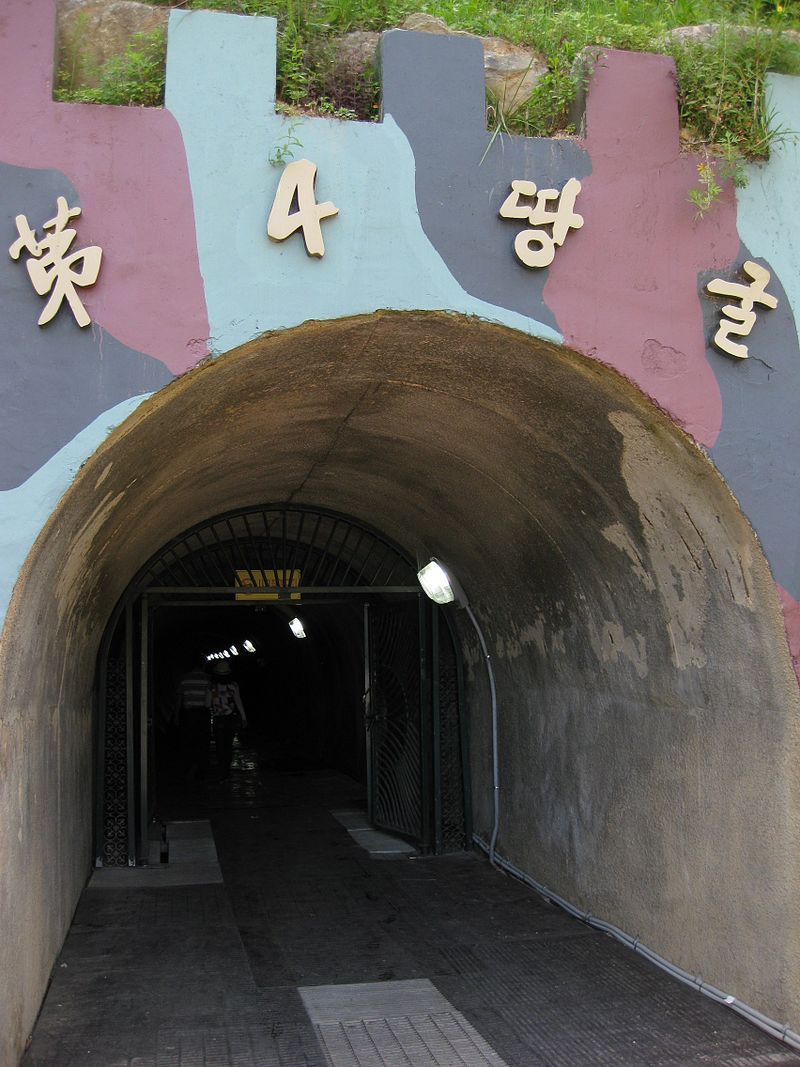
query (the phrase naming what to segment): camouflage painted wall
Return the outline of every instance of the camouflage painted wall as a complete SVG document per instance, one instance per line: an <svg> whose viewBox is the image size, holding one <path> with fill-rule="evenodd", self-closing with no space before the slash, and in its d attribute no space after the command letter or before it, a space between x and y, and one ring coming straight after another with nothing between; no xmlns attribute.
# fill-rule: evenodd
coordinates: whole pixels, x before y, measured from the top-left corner
<svg viewBox="0 0 800 1067"><path fill-rule="evenodd" d="M151 393L210 353L218 355L270 329L385 308L449 309L478 315L575 348L625 374L709 452L758 533L780 588L794 654L800 645L800 556L795 545L800 506L800 425L793 410L800 367L796 319L798 267L792 229L798 190L797 148L782 145L767 166L754 167L750 187L737 200L731 187L707 217L697 220L686 195L695 178L697 159L679 151L673 67L665 57L608 52L596 66L588 96L585 138L552 140L502 136L488 146L479 42L397 31L385 35L383 49L384 120L379 126L303 117L294 132L318 168L318 200L333 199L340 211L325 227L328 252L321 262L306 258L299 234L280 246L265 239L265 222L281 174L266 158L286 134L288 120L274 113L275 38L273 22L205 12L173 12L170 19L167 106L163 111L54 103L51 96L54 13L51 4L14 0L0 28L3 98L16 100L0 117L0 195L8 245L16 236L13 217L24 212L34 228L53 215L58 194L82 208L75 248L99 243L105 256L97 286L81 292L93 325L80 331L65 306L47 327L36 326L40 304L20 261L0 257L0 301L5 328L1 348L5 402L0 455L0 610L4 611L22 561L46 515L70 481L75 441L85 456L129 411L133 398ZM569 177L580 177L583 229L570 232L551 267L532 271L517 261L511 246L519 227L497 215L513 178L560 189ZM710 276L732 277L743 260L755 256L770 269L779 309L759 312L748 361L735 361L710 346L720 305L702 292ZM800 123L800 85L795 78L774 77L776 119L793 128Z"/></svg>

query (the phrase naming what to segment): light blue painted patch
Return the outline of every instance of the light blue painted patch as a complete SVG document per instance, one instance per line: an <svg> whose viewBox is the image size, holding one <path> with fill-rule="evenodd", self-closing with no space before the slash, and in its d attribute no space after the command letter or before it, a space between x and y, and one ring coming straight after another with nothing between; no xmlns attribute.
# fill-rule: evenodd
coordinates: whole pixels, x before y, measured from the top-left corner
<svg viewBox="0 0 800 1067"><path fill-rule="evenodd" d="M748 166L749 184L737 193L738 213L737 223L740 235L751 253L768 261L779 277L794 310L796 325L800 314L800 231L789 223L795 222L800 201L800 141L793 135L786 142L772 147L769 164ZM768 98L776 126L800 132L800 78L771 73L768 77Z"/></svg>
<svg viewBox="0 0 800 1067"><path fill-rule="evenodd" d="M64 493L68 489L81 465L90 457L110 433L115 430L151 393L124 400L100 415L65 445L23 483L17 487L0 493L0 628L5 618L13 589L23 564L35 540Z"/></svg>
<svg viewBox="0 0 800 1067"><path fill-rule="evenodd" d="M388 309L449 310L475 316L559 343L563 336L544 323L472 297L461 288L422 229L416 204L414 156L406 137L389 115L382 124L347 122L318 118L292 120L274 113L276 20L207 12L174 11L170 13L166 105L179 122L186 147L195 212L200 265L206 289L212 352L223 353L266 331L289 328L307 320L324 320ZM333 200L340 213L322 224L326 250L323 260L308 258L300 232L278 245L266 237L266 223L283 168L268 165L269 151L285 137L291 122L302 147L295 149L295 158L308 158L318 165L317 201Z"/></svg>

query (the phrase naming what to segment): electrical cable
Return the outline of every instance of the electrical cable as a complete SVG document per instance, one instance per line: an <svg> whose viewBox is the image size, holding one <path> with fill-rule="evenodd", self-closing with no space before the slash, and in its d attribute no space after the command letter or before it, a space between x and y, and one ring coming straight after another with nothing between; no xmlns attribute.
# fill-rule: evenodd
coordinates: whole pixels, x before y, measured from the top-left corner
<svg viewBox="0 0 800 1067"><path fill-rule="evenodd" d="M536 881L505 858L496 856L491 846L478 835L473 835L473 840L488 856L493 865L505 871L533 889L545 900L556 905L589 926L606 933L644 957L664 971L684 984L692 987L711 999L731 1009L771 1036L800 1051L800 1034L790 1029L788 1024L781 1024L748 1005L677 966L643 945L638 937L633 937L620 929L583 911Z"/></svg>
<svg viewBox="0 0 800 1067"><path fill-rule="evenodd" d="M490 654L481 628L469 604L465 602L463 606L468 615L477 634L485 660L489 681L492 706L492 761L493 783L493 824L491 838L488 848L489 862L495 867L495 849L499 831L500 811L500 788L498 742L498 714L495 678Z"/></svg>

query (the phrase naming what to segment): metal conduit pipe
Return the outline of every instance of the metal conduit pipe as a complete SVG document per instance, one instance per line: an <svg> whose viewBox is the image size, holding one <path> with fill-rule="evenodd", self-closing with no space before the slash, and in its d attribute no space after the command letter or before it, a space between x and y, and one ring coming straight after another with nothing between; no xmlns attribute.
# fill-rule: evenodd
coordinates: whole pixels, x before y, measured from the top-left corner
<svg viewBox="0 0 800 1067"><path fill-rule="evenodd" d="M675 965L641 943L639 937L633 937L615 926L585 912L539 883L506 859L495 855L493 849L493 842L488 843L478 835L473 835L473 840L489 857L491 863L535 890L543 899L560 907L579 920L596 929L606 933L646 958L668 974L685 984L694 988L711 999L728 1007L771 1036L800 1051L800 1034L790 1029L788 1024L782 1024L726 993Z"/></svg>
<svg viewBox="0 0 800 1067"><path fill-rule="evenodd" d="M495 853L496 843L499 831L500 809L499 761L498 746L498 714L495 678L490 654L481 628L475 615L468 602L463 605L477 634L484 657L489 681L491 698L492 750L493 793L493 824L490 842L487 850L490 863L496 867Z"/></svg>

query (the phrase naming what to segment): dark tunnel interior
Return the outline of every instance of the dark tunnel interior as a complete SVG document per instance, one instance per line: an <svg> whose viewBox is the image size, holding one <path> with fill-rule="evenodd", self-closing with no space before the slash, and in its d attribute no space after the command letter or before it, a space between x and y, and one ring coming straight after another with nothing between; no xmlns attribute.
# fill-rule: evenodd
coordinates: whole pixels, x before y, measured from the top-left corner
<svg viewBox="0 0 800 1067"><path fill-rule="evenodd" d="M153 745L158 818L183 818L197 806L191 788L186 789L186 761L179 721L179 686L184 675L200 666L212 677L216 661L206 659L214 653L229 652L223 662L231 668L227 679L238 683L247 722L236 743L256 755L263 768L289 772L311 767L335 769L363 783L366 774L363 711L364 671L363 605L342 602L279 606L261 605L244 606L164 607L154 613L151 650ZM300 617L306 636L298 639L290 630L289 620ZM217 774L212 747L208 770L212 778Z"/></svg>

